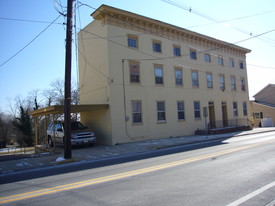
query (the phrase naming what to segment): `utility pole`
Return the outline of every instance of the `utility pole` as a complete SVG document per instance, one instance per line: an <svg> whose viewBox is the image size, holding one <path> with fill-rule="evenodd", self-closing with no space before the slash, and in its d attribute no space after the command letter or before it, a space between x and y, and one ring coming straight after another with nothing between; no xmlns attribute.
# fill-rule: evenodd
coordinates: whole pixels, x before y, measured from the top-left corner
<svg viewBox="0 0 275 206"><path fill-rule="evenodd" d="M69 160L72 156L71 151L71 62L72 56L71 58L72 52L72 23L73 17L72 19L73 9L73 0L67 0L67 18L66 39L66 47L65 68L65 95L64 110L64 130L65 128L64 137L64 158Z"/></svg>

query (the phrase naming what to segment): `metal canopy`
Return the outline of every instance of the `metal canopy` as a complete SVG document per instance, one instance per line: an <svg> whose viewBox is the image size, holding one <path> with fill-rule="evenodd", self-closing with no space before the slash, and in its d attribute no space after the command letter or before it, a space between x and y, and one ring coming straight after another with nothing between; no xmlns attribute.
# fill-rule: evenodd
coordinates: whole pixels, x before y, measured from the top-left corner
<svg viewBox="0 0 275 206"><path fill-rule="evenodd" d="M54 105L52 106L51 106L43 108L30 112L29 114L35 117L42 116L50 114L60 114L64 113L64 105ZM108 109L110 105L106 104L86 104L84 105L71 105L71 112L74 113L89 111L93 111L97 110Z"/></svg>

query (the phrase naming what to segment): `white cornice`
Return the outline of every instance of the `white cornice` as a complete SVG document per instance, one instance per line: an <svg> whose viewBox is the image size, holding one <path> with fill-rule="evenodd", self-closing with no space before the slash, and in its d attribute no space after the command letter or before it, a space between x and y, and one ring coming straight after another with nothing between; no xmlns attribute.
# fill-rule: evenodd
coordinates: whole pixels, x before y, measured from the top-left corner
<svg viewBox="0 0 275 206"><path fill-rule="evenodd" d="M103 24L109 24L121 27L139 31L156 35L160 35L160 36L181 41L207 45L213 49L218 48L218 49L243 55L247 53L251 52L251 50L220 40L207 36L185 29L153 19L123 10L112 7L106 5L102 5L95 11L91 15L94 19L102 21Z"/></svg>

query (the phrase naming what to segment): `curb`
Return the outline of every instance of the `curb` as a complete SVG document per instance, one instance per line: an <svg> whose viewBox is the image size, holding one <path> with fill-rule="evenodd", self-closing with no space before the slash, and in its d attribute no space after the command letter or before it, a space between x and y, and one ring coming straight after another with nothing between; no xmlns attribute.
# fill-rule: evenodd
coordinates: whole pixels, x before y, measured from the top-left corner
<svg viewBox="0 0 275 206"><path fill-rule="evenodd" d="M67 159L60 161L54 163L54 165L61 165L65 164L80 161L78 159L72 158L71 159Z"/></svg>

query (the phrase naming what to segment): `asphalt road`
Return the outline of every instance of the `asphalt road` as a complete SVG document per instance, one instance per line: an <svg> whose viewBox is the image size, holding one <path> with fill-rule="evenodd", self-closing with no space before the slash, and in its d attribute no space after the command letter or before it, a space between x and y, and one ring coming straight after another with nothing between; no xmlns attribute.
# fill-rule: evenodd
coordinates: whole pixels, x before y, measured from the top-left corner
<svg viewBox="0 0 275 206"><path fill-rule="evenodd" d="M117 205L121 206L138 205L181 205L219 206L224 205L233 206L237 205L248 206L266 205L275 206L275 132L261 134L250 135L190 145L167 148L148 153L99 161L76 163L26 172L2 175L0 177L0 204L7 205L79 205L112 206Z"/></svg>

